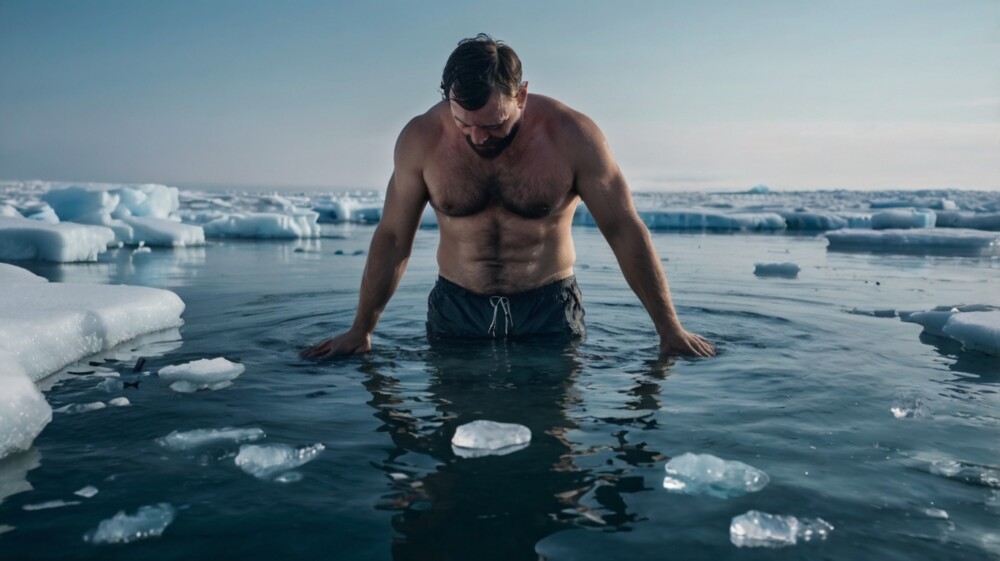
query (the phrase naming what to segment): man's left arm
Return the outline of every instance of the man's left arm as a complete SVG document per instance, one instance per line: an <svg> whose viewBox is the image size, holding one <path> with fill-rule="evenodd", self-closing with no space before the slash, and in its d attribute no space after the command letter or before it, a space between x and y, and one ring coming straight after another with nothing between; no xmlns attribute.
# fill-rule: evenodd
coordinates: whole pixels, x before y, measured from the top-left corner
<svg viewBox="0 0 1000 561"><path fill-rule="evenodd" d="M699 336L683 329L672 302L666 276L651 240L650 234L636 212L624 176L615 161L603 135L596 125L587 117L577 113L573 126L572 157L575 162L576 189L614 253L626 280L649 314L659 335L659 350L661 355L676 354L695 356L713 356L716 351L713 345Z"/></svg>

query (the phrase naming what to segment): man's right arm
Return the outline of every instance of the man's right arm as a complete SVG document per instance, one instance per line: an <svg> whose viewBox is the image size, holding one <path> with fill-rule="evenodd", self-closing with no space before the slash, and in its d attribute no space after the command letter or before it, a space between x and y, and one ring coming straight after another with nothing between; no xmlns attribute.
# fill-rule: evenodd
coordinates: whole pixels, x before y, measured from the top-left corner
<svg viewBox="0 0 1000 561"><path fill-rule="evenodd" d="M301 357L320 359L369 351L371 347L370 339L382 313L402 278L412 249L412 245L428 198L428 191L423 179L424 150L429 140L419 121L428 117L418 117L409 123L400 134L394 153L394 170L388 186L382 215L371 242L361 284L359 302L354 322L349 330L321 342L301 352Z"/></svg>

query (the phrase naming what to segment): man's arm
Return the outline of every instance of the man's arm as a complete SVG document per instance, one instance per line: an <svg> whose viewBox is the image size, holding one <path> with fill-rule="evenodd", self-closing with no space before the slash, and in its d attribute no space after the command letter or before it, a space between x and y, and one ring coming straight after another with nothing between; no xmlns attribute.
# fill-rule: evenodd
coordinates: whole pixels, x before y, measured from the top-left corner
<svg viewBox="0 0 1000 561"><path fill-rule="evenodd" d="M347 331L325 340L301 352L303 358L330 358L335 356L367 352L371 349L370 338L386 305L395 291L405 271L424 208L428 200L428 193L422 174L425 140L419 129L418 117L404 128L397 141L394 153L394 170L388 186L381 219L373 235L363 275L356 315L352 327Z"/></svg>
<svg viewBox="0 0 1000 561"><path fill-rule="evenodd" d="M614 253L626 280L651 317L660 338L659 350L661 355L676 354L699 356L714 356L715 346L698 336L683 329L672 302L666 276L651 240L649 232L636 213L624 176L615 161L602 133L590 119L577 113L573 121L574 137L573 145L576 168L576 189Z"/></svg>

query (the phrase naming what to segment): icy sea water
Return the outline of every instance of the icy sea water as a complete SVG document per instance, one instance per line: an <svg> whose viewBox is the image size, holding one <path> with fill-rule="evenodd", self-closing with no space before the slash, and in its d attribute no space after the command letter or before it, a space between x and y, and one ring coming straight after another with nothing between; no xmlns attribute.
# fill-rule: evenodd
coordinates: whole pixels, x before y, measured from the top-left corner
<svg viewBox="0 0 1000 561"><path fill-rule="evenodd" d="M290 242L224 242L193 250L118 251L93 264L28 266L54 282L137 284L174 289L187 304L180 341L141 345L76 365L46 392L53 407L127 397L132 405L74 414L57 414L29 452L13 459L28 467L30 488L0 503L0 559L11 559L503 559L507 560L788 559L995 559L1000 553L1000 409L998 360L920 334L918 325L860 313L878 310L925 310L939 305L1000 303L998 259L827 252L825 239L810 236L653 233L685 326L715 341L721 354L715 359L656 361L652 325L619 273L612 254L596 229L576 229L578 276L587 308L588 338L575 345L535 342L429 345L422 335L426 296L435 278L436 231L420 231L406 277L384 315L370 355L323 363L301 361L297 350L350 324L371 228L353 226L321 240ZM284 483L252 477L235 465L238 443L175 452L155 442L170 432L222 427L261 428L267 436L254 444L325 445L325 449ZM665 461L688 451L746 463L767 473L771 482L759 491L730 499L669 493L662 488ZM824 520L835 526L828 539L779 549L739 549L729 541L730 520L750 510ZM185 394L174 392L154 376L131 373L137 357L146 357L144 371L204 358L225 357L247 367L229 388ZM456 427L479 418L525 425L534 435L528 448L503 456L458 458L449 444ZM119 512L162 503L173 505L177 515L160 536L119 545L92 545L82 537ZM754 277L754 262L788 262L803 268L797 279ZM120 389L97 375L108 370L139 386ZM80 503L35 511L23 507L56 500ZM88 485L100 491L89 499L73 494Z"/></svg>

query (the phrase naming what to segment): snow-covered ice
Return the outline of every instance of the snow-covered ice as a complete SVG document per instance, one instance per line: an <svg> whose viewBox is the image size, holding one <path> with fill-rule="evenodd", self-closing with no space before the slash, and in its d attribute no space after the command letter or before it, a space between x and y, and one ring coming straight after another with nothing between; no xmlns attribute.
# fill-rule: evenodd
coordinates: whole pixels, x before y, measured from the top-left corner
<svg viewBox="0 0 1000 561"><path fill-rule="evenodd" d="M95 544L108 544L127 543L147 538L160 536L173 521L176 515L176 509L168 503L160 503L140 507L134 515L127 515L125 511L120 511L113 517L100 522L97 528L84 535L85 541Z"/></svg>
<svg viewBox="0 0 1000 561"><path fill-rule="evenodd" d="M995 356L1000 357L1000 311L985 311L981 312L961 312L953 315L944 326L942 330L944 334L960 342L965 349L979 351Z"/></svg>
<svg viewBox="0 0 1000 561"><path fill-rule="evenodd" d="M233 428L227 427L219 429L197 429L183 432L175 431L162 438L157 439L158 444L174 451L183 451L211 445L226 444L233 444L256 441L265 437L264 431L259 428Z"/></svg>
<svg viewBox="0 0 1000 561"><path fill-rule="evenodd" d="M96 261L99 255L107 250L108 245L115 240L115 232L105 227L68 223L60 223L54 224L25 218L9 217L0 217L0 259L11 261L43 261L66 262Z"/></svg>
<svg viewBox="0 0 1000 561"><path fill-rule="evenodd" d="M245 472L261 479L271 479L315 459L325 448L324 444L318 443L310 446L295 448L285 444L254 445L252 444L242 445L235 459L235 464Z"/></svg>
<svg viewBox="0 0 1000 561"><path fill-rule="evenodd" d="M222 357L211 359L202 359L178 365L174 365L161 368L158 372L160 379L166 383L170 384L171 389L183 393L188 393L202 389L218 389L228 386L232 381L243 373L246 368L241 364L232 362Z"/></svg>
<svg viewBox="0 0 1000 561"><path fill-rule="evenodd" d="M666 476L663 481L663 487L668 491L693 495L702 494L724 499L743 495L761 490L769 483L769 478L765 472L739 461L725 460L709 454L686 453L669 460L665 466Z"/></svg>
<svg viewBox="0 0 1000 561"><path fill-rule="evenodd" d="M0 459L20 451L27 450L32 444L35 438L53 418L51 408L32 380L16 361L14 357L4 351L0 351Z"/></svg>
<svg viewBox="0 0 1000 561"><path fill-rule="evenodd" d="M320 236L320 228L317 223L318 215L315 211L302 210L285 213L233 213L220 215L204 224L205 233L209 237L261 238L266 239L292 239L314 237Z"/></svg>
<svg viewBox="0 0 1000 561"><path fill-rule="evenodd" d="M148 287L51 283L40 277L29 277L15 267L0 264L0 281L5 287L0 293L0 353L9 352L32 380L38 380L76 361L142 335L180 326L184 303L173 292Z"/></svg>
<svg viewBox="0 0 1000 561"><path fill-rule="evenodd" d="M751 510L732 519L730 527L730 538L732 543L738 547L764 547L777 548L795 545L800 541L804 542L825 540L834 529L832 525L820 518L814 519L772 514Z"/></svg>
<svg viewBox="0 0 1000 561"><path fill-rule="evenodd" d="M796 278L801 269L797 264L789 262L784 262L780 263L755 263L754 275L759 276L770 276L788 278Z"/></svg>
<svg viewBox="0 0 1000 561"><path fill-rule="evenodd" d="M522 449L529 444L532 436L530 429L522 425L510 423L503 423L486 420L479 420L458 426L451 442L454 453L461 457L478 457L488 455L504 455Z"/></svg>

